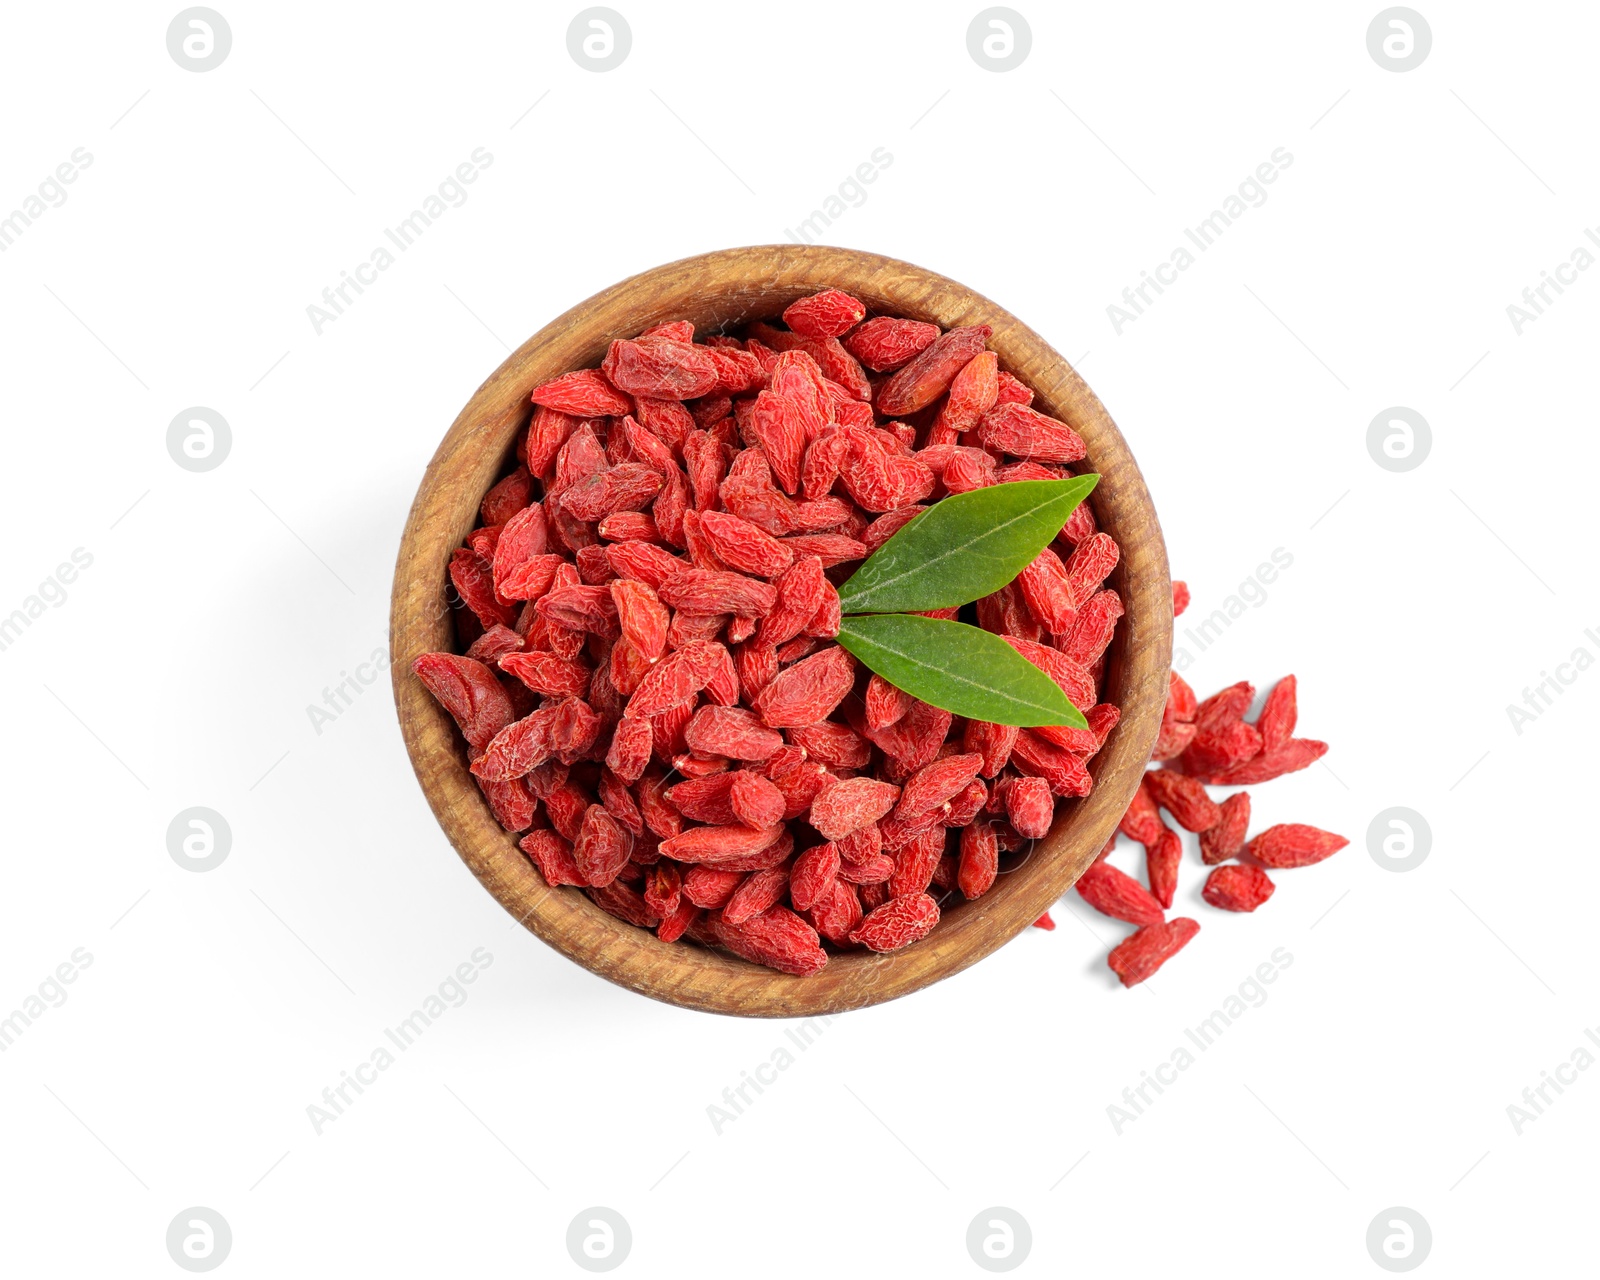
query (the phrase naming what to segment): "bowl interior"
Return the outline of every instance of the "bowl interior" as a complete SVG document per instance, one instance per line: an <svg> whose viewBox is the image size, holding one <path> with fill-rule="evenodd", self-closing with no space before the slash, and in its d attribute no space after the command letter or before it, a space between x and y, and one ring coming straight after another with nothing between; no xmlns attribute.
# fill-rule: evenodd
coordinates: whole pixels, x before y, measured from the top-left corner
<svg viewBox="0 0 1600 1280"><path fill-rule="evenodd" d="M528 340L480 388L452 426L425 475L402 537L390 617L392 670L402 732L425 795L461 857L503 906L541 938L591 970L642 993L688 1007L749 1016L801 1016L860 1007L908 993L972 964L1030 925L1082 873L1111 835L1144 770L1165 703L1171 641L1170 583L1159 525L1137 465L1103 406L1062 357L1014 317L958 283L891 258L818 246L768 246L703 255L638 275L580 304ZM1086 440L1088 457L1079 467L1103 477L1090 501L1097 521L1122 547L1122 559L1111 579L1127 609L1107 657L1104 698L1122 707L1123 717L1089 767L1096 784L1091 796L1062 806L1051 832L1024 855L1009 860L991 892L970 903L954 892L942 905L945 915L930 937L899 952L834 954L823 971L806 979L784 975L690 943L668 944L609 915L575 889L550 889L491 814L467 771L465 750L450 718L410 673L417 654L455 647L446 591L448 558L475 525L481 496L512 465L517 436L532 414L528 395L537 384L567 370L598 365L611 341L669 320L690 319L701 334L778 316L790 302L829 285L854 294L872 311L951 325L990 323L1001 366L1035 390L1035 407L1070 424Z"/></svg>

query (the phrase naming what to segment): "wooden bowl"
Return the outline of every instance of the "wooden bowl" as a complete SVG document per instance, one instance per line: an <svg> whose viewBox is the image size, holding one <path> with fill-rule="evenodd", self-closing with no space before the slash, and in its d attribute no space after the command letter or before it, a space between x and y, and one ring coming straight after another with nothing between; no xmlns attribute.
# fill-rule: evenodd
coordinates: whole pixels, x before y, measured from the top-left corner
<svg viewBox="0 0 1600 1280"><path fill-rule="evenodd" d="M892 258L822 246L778 245L733 249L686 259L633 276L576 306L526 341L477 391L456 419L425 472L402 536L392 594L391 637L392 676L401 729L418 778L439 822L467 866L516 919L566 956L613 982L660 1000L696 1009L746 1016L793 1017L835 1013L899 997L967 968L1026 929L1071 886L1108 840L1138 785L1158 731L1168 690L1172 624L1170 586L1163 538L1146 486L1124 439L1095 395L1057 352L1009 313L957 282ZM467 769L466 751L452 720L410 672L417 654L454 648L446 598L448 559L474 525L482 495L511 464L517 432L529 421L531 388L561 372L598 365L611 342L668 320L689 319L700 333L778 315L791 301L828 286L842 288L878 311L953 326L987 322L1002 366L1036 391L1035 407L1070 424L1087 442L1086 468L1101 474L1091 505L1099 525L1119 542L1123 559L1112 579L1127 608L1108 656L1106 699L1122 707L1122 719L1090 766L1096 782L1091 796L1069 804L1023 862L978 901L946 900L944 918L928 938L898 952L834 954L822 972L806 978L785 975L688 942L668 943L612 917L574 888L550 889L492 815Z"/></svg>

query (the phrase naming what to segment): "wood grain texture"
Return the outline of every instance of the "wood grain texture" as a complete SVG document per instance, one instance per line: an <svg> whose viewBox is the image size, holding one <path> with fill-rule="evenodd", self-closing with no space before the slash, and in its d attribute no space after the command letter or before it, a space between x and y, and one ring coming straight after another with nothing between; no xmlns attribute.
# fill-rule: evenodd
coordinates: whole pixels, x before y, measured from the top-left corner
<svg viewBox="0 0 1600 1280"><path fill-rule="evenodd" d="M1124 439L1095 395L1062 357L1017 318L957 282L894 259L822 246L783 245L732 249L668 264L619 283L567 312L522 344L476 392L450 428L423 477L401 539L392 595L391 670L402 733L423 791L460 858L511 914L547 943L593 972L642 994L686 1007L740 1016L795 1017L839 1012L896 998L963 970L1022 932L1071 886L1109 838L1141 778L1158 730L1167 694L1172 634L1170 585L1164 543L1147 488ZM1107 699L1122 707L1122 719L1090 766L1096 783L1090 797L1069 803L1024 863L975 903L949 899L942 922L927 939L895 954L836 954L820 974L807 978L790 977L690 943L667 944L608 915L576 889L550 889L490 813L467 770L465 749L449 716L410 673L415 656L454 645L445 597L448 558L473 526L482 495L506 468L529 413L532 387L570 369L598 366L610 343L667 320L688 319L703 333L777 315L792 301L830 285L863 299L871 311L953 325L989 323L1000 364L1036 391L1035 407L1069 423L1087 443L1086 467L1102 475L1091 502L1098 523L1120 543L1123 558L1111 580L1127 607L1107 662Z"/></svg>

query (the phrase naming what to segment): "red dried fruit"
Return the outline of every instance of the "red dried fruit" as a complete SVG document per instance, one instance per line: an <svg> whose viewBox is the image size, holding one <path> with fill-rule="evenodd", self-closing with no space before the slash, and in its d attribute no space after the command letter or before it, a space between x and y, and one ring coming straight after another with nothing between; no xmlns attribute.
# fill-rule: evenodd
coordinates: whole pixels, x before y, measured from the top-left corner
<svg viewBox="0 0 1600 1280"><path fill-rule="evenodd" d="M823 721L807 726L796 726L789 729L787 735L791 742L805 751L809 757L835 769L856 770L866 768L871 758L871 745L847 726L831 721Z"/></svg>
<svg viewBox="0 0 1600 1280"><path fill-rule="evenodd" d="M938 922L940 915L938 904L924 892L893 898L868 914L850 935L850 940L864 945L876 952L885 952L897 949L924 938Z"/></svg>
<svg viewBox="0 0 1600 1280"><path fill-rule="evenodd" d="M663 942L674 942L684 935L698 919L701 913L700 909L685 897L681 898L676 910L662 920L656 931L658 939Z"/></svg>
<svg viewBox="0 0 1600 1280"><path fill-rule="evenodd" d="M784 865L748 873L729 899L722 912L722 920L728 925L738 925L778 904L788 888L789 868Z"/></svg>
<svg viewBox="0 0 1600 1280"><path fill-rule="evenodd" d="M907 363L924 350L940 336L939 326L930 323L884 316L863 322L842 341L845 348L866 367L878 372L894 370Z"/></svg>
<svg viewBox="0 0 1600 1280"><path fill-rule="evenodd" d="M774 646L782 645L800 634L824 603L828 585L821 560L812 554L800 557L775 583L777 596L775 606L761 621L756 634L763 643Z"/></svg>
<svg viewBox="0 0 1600 1280"><path fill-rule="evenodd" d="M684 613L703 615L730 613L760 618L770 612L776 602L776 590L770 584L733 572L689 568L681 571L661 587L658 593L663 602Z"/></svg>
<svg viewBox="0 0 1600 1280"><path fill-rule="evenodd" d="M1045 630L1059 636L1068 635L1076 621L1078 602L1064 565L1052 550L1047 547L1017 576L1016 586L1033 615Z"/></svg>
<svg viewBox="0 0 1600 1280"><path fill-rule="evenodd" d="M1190 593L1186 582L1179 580L1174 580L1171 585L1174 617L1180 616L1187 608L1190 602Z"/></svg>
<svg viewBox="0 0 1600 1280"><path fill-rule="evenodd" d="M1070 583L1072 602L1075 608L1085 603L1092 597L1119 562L1120 550L1115 540L1103 533L1096 533L1078 544L1066 566L1066 575Z"/></svg>
<svg viewBox="0 0 1600 1280"><path fill-rule="evenodd" d="M1219 729L1230 721L1240 719L1253 701L1255 688L1247 682L1241 681L1218 692L1198 705L1194 719L1202 733Z"/></svg>
<svg viewBox="0 0 1600 1280"><path fill-rule="evenodd" d="M541 384L532 391L530 399L536 405L580 419L599 416L625 414L631 411L632 405L606 378L600 370L586 369L567 373ZM536 465L539 460L529 444L529 470L543 475L543 467ZM536 413L535 426L539 425Z"/></svg>
<svg viewBox="0 0 1600 1280"><path fill-rule="evenodd" d="M1249 793L1240 791L1222 801L1219 807L1220 817L1216 824L1200 834L1199 845L1203 861L1211 866L1238 856L1243 848L1250 818L1251 808Z"/></svg>
<svg viewBox="0 0 1600 1280"><path fill-rule="evenodd" d="M1139 926L1158 924L1165 919L1161 903L1137 881L1104 861L1096 860L1080 877L1075 886L1079 894L1091 907L1105 915Z"/></svg>
<svg viewBox="0 0 1600 1280"><path fill-rule="evenodd" d="M782 728L812 724L827 718L850 691L854 681L854 658L838 646L831 646L779 672L755 699L754 707L769 727Z"/></svg>
<svg viewBox="0 0 1600 1280"><path fill-rule="evenodd" d="M790 880L790 898L797 911L808 911L826 895L831 895L832 885L840 873L841 862L837 849L831 842L808 849L796 858Z"/></svg>
<svg viewBox="0 0 1600 1280"><path fill-rule="evenodd" d="M708 928L718 944L748 960L797 976L807 976L821 970L827 964L827 955L821 948L816 931L802 919L782 906L775 906L737 925L712 917Z"/></svg>
<svg viewBox="0 0 1600 1280"><path fill-rule="evenodd" d="M849 945L849 935L860 922L863 916L862 904L854 885L841 879L833 882L831 888L814 906L808 914L811 922L822 937L841 948ZM882 883L869 886L874 889L882 889Z"/></svg>
<svg viewBox="0 0 1600 1280"><path fill-rule="evenodd" d="M1193 722L1197 712L1197 700L1192 688L1177 672L1169 672L1169 694L1164 714L1180 722Z"/></svg>
<svg viewBox="0 0 1600 1280"><path fill-rule="evenodd" d="M554 831L537 830L523 837L518 845L528 856L548 884L552 887L564 885L584 886L586 881L573 856L572 846Z"/></svg>
<svg viewBox="0 0 1600 1280"><path fill-rule="evenodd" d="M1146 774L1119 824L1119 830L1132 839L1148 846L1158 838L1164 826L1160 819L1156 802L1147 785L1149 774Z"/></svg>
<svg viewBox="0 0 1600 1280"><path fill-rule="evenodd" d="M1177 833L1164 826L1156 839L1146 846L1146 875L1151 893L1163 908L1170 908L1173 902L1182 858L1182 840Z"/></svg>
<svg viewBox="0 0 1600 1280"><path fill-rule="evenodd" d="M790 304L782 314L783 321L794 331L805 337L820 340L839 337L847 332L865 317L865 307L859 300L839 290L830 288Z"/></svg>
<svg viewBox="0 0 1600 1280"><path fill-rule="evenodd" d="M963 745L965 750L979 752L983 757L983 764L980 772L983 777L996 778L1008 762L1019 732L1017 726L1004 726L978 721L968 721L964 730Z"/></svg>
<svg viewBox="0 0 1600 1280"><path fill-rule="evenodd" d="M1272 752L1264 751L1244 764L1217 774L1202 777L1201 780L1212 785L1228 786L1257 785L1291 772L1302 770L1322 757L1328 750L1327 743L1315 740L1292 738Z"/></svg>
<svg viewBox="0 0 1600 1280"><path fill-rule="evenodd" d="M1349 844L1347 838L1304 824L1280 824L1269 828L1250 840L1245 848L1245 854L1267 867L1281 869L1301 867L1318 863Z"/></svg>
<svg viewBox="0 0 1600 1280"><path fill-rule="evenodd" d="M1256 727L1238 719L1227 719L1208 727L1197 720L1194 726L1196 731L1183 756L1183 768L1192 774L1201 775L1224 771L1244 764L1260 753L1263 739Z"/></svg>
<svg viewBox="0 0 1600 1280"><path fill-rule="evenodd" d="M573 850L573 858L586 883L592 886L606 885L613 881L627 863L632 849L632 837L607 810L598 804L587 806Z"/></svg>
<svg viewBox="0 0 1600 1280"><path fill-rule="evenodd" d="M894 813L896 820L907 822L937 809L965 789L977 775L982 764L982 755L975 753L962 753L943 757L920 768L904 782ZM1051 806L1047 799L1046 808Z"/></svg>
<svg viewBox="0 0 1600 1280"><path fill-rule="evenodd" d="M784 794L769 780L754 772L741 770L731 773L732 780L728 794L728 804L733 817L742 825L753 828L764 829L783 822L786 805Z"/></svg>
<svg viewBox="0 0 1600 1280"><path fill-rule="evenodd" d="M512 722L513 709L504 689L488 667L470 658L449 653L429 653L418 656L412 663L412 671L453 717L471 748L479 752L502 730Z"/></svg>
<svg viewBox="0 0 1600 1280"><path fill-rule="evenodd" d="M1297 678L1291 674L1279 681L1268 695L1255 724L1261 735L1261 751L1268 753L1276 751L1291 739L1297 723Z"/></svg>
<svg viewBox="0 0 1600 1280"><path fill-rule="evenodd" d="M1045 462L1067 463L1083 459L1088 451L1082 438L1069 426L1022 404L1001 402L983 416L977 428L978 438L984 445L1020 458Z"/></svg>
<svg viewBox="0 0 1600 1280"><path fill-rule="evenodd" d="M984 349L992 330L987 324L954 328L937 337L913 360L879 387L875 398L877 413L890 417L899 417L916 411L930 404L948 389L955 377L967 363Z"/></svg>
<svg viewBox="0 0 1600 1280"><path fill-rule="evenodd" d="M619 511L638 511L650 504L663 487L663 475L652 468L641 463L625 462L607 470L594 473L576 481L562 492L559 499L560 508L576 519L585 522L593 522Z"/></svg>
<svg viewBox="0 0 1600 1280"><path fill-rule="evenodd" d="M500 668L514 676L535 692L553 698L575 697L582 698L588 690L592 671L580 661L563 659L548 653L511 652L500 659Z"/></svg>
<svg viewBox="0 0 1600 1280"><path fill-rule="evenodd" d="M1169 770L1147 772L1143 783L1157 804L1168 810L1182 827L1193 832L1202 832L1216 825L1221 819L1220 807L1208 797L1204 787L1197 780Z"/></svg>
<svg viewBox="0 0 1600 1280"><path fill-rule="evenodd" d="M718 865L724 865L764 851L776 844L785 831L779 824L764 828L749 828L742 825L694 826L662 842L661 854L677 861Z"/></svg>
<svg viewBox="0 0 1600 1280"><path fill-rule="evenodd" d="M839 877L849 883L857 885L879 884L887 882L891 877L895 869L895 861L888 856L880 854L860 862L851 862L841 859Z"/></svg>
<svg viewBox="0 0 1600 1280"><path fill-rule="evenodd" d="M1033 839L1041 838L1048 833L1054 810L1054 798L1046 781L1038 777L1016 777L1007 780L998 790L1002 797L1008 819L1014 829L1022 836Z"/></svg>
<svg viewBox="0 0 1600 1280"><path fill-rule="evenodd" d="M764 578L776 578L794 563L795 553L790 547L754 525L733 515L709 510L701 514L699 521L701 534L721 562L729 568Z"/></svg>
<svg viewBox="0 0 1600 1280"><path fill-rule="evenodd" d="M486 629L498 624L508 626L515 620L517 611L513 602L503 601L496 595L493 582L492 563L469 547L462 547L453 552L449 567L449 576L458 596Z"/></svg>
<svg viewBox="0 0 1600 1280"><path fill-rule="evenodd" d="M1186 945L1199 931L1199 924L1192 919L1180 917L1163 923L1144 926L1121 943L1108 955L1108 965L1117 975L1125 988L1147 980L1169 959Z"/></svg>
<svg viewBox="0 0 1600 1280"><path fill-rule="evenodd" d="M670 616L654 590L644 582L622 577L611 582L608 587L622 634L648 663L653 663L665 653Z"/></svg>
<svg viewBox="0 0 1600 1280"><path fill-rule="evenodd" d="M602 372L613 386L632 395L680 401L706 395L719 385L719 366L706 348L664 337L646 337L635 341L621 340L613 341L602 364ZM605 411L611 413L626 413L632 406Z"/></svg>
<svg viewBox="0 0 1600 1280"><path fill-rule="evenodd" d="M932 817L920 820L928 824L895 848L893 855L895 866L889 882L890 897L895 898L918 893L927 889L933 880L946 848L946 830ZM891 820L884 825L891 830L896 824ZM890 841L886 833L886 845Z"/></svg>
<svg viewBox="0 0 1600 1280"><path fill-rule="evenodd" d="M1117 591L1107 589L1096 593L1079 611L1078 617L1062 646L1062 652L1084 667L1091 667L1109 645L1118 619L1123 615L1123 607Z"/></svg>
<svg viewBox="0 0 1600 1280"><path fill-rule="evenodd" d="M734 706L706 706L698 710L685 729L685 741L692 750L706 754L719 754L740 760L759 761L767 759L784 743L782 735L764 726L754 713Z"/></svg>
<svg viewBox="0 0 1600 1280"><path fill-rule="evenodd" d="M858 777L838 782L821 791L811 803L809 821L827 840L836 841L886 816L893 807L901 792L897 786L871 778Z"/></svg>
<svg viewBox="0 0 1600 1280"><path fill-rule="evenodd" d="M726 649L712 641L695 641L669 654L653 667L634 692L628 706L629 714L639 718L653 717L689 702L703 689L720 668L720 661L728 656Z"/></svg>
<svg viewBox="0 0 1600 1280"><path fill-rule="evenodd" d="M659 917L669 917L677 908L681 900L682 878L678 864L664 860L655 864L646 874L643 895L646 906Z"/></svg>
<svg viewBox="0 0 1600 1280"><path fill-rule="evenodd" d="M988 822L976 821L962 829L959 845L960 852L956 885L967 899L976 899L993 886L998 870L998 846L992 826Z"/></svg>
<svg viewBox="0 0 1600 1280"><path fill-rule="evenodd" d="M1202 890L1202 896L1207 903L1219 909L1237 912L1252 912L1271 896L1275 887L1265 872L1259 867L1241 864L1230 864L1216 867L1211 873Z"/></svg>
<svg viewBox="0 0 1600 1280"><path fill-rule="evenodd" d="M682 896L699 908L710 910L723 908L742 883L746 873L721 869L709 866L694 865L687 868L682 872Z"/></svg>
<svg viewBox="0 0 1600 1280"><path fill-rule="evenodd" d="M962 433L973 429L983 415L995 406L999 391L997 357L994 352L982 351L969 360L952 381L946 402L941 409L930 434L930 443L938 443L942 438L953 442Z"/></svg>

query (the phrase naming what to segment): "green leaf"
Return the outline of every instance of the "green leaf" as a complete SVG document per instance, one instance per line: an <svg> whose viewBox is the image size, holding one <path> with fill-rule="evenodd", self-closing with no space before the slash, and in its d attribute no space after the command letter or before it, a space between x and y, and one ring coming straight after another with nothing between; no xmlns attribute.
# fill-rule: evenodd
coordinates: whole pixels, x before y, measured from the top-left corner
<svg viewBox="0 0 1600 1280"><path fill-rule="evenodd" d="M1018 726L1060 725L1083 728L1087 722L1052 679L997 636L970 625L909 614L843 617L837 642L878 675L917 699L967 718Z"/></svg>
<svg viewBox="0 0 1600 1280"><path fill-rule="evenodd" d="M944 498L898 531L838 590L844 614L926 611L963 605L994 592L1011 582L1057 535L1072 512L1093 490L1099 478L1094 474L1063 479L1006 483Z"/></svg>

